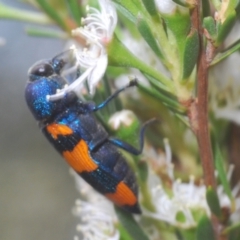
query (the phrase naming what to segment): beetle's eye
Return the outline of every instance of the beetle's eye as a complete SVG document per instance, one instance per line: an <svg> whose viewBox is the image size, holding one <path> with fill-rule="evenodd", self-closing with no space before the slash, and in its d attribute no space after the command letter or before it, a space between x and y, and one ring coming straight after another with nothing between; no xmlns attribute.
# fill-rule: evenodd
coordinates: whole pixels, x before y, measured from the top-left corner
<svg viewBox="0 0 240 240"><path fill-rule="evenodd" d="M42 63L32 67L29 72L30 75L34 75L36 77L47 77L51 76L54 72L53 67L48 63Z"/></svg>

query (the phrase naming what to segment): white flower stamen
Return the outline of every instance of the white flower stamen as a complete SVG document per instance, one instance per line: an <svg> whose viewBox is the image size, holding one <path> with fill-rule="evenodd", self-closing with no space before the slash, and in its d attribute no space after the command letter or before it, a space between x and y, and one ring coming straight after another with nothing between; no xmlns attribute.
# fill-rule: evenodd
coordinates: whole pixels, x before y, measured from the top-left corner
<svg viewBox="0 0 240 240"><path fill-rule="evenodd" d="M167 140L164 140L165 150L165 163L166 171L168 175L172 182L171 194L169 196L169 189L168 191L163 188L160 179L152 171L149 175L149 189L151 189L152 197L155 206L156 212L154 213L144 210L145 215L153 218L167 222L175 226L186 228L196 226L196 222L193 215L192 210L203 210L209 217L211 213L208 205L206 199L206 186L202 184L198 185L195 184L195 177L190 175L189 182L185 183L180 179L175 179L173 171L173 165L169 156L171 156L171 149ZM220 202L220 207L226 207L231 209L232 205L231 201L228 196L224 193L224 189L222 185L217 186L217 192ZM240 183L233 188L232 193L233 197L235 197L235 202L236 208L231 217L235 222L239 220L240 204L240 199L237 195L240 189ZM231 164L226 177L230 180L233 171L233 167ZM184 220L180 221L177 219L177 215L180 213L184 216Z"/></svg>
<svg viewBox="0 0 240 240"><path fill-rule="evenodd" d="M120 240L120 234L116 226L117 221L117 217L114 211L112 203L107 200L106 198L98 193L89 185L74 172L71 169L71 172L75 179L77 184L77 188L78 188L82 197L85 197L86 201L80 199L76 200L74 214L80 218L80 222L77 226L77 231L83 236L82 240L103 240L107 239L112 240ZM77 239L77 236L74 237Z"/></svg>
<svg viewBox="0 0 240 240"><path fill-rule="evenodd" d="M86 9L88 13L86 17L81 19L83 25L85 26L73 30L72 33L75 36L79 36L84 37L89 48L80 50L73 46L74 54L76 58L76 63L77 67L72 67L73 70L77 68L78 66L85 69L82 75L66 88L62 89L57 93L46 98L50 101L55 101L64 97L68 93L72 91L78 91L79 87L87 80L89 88L91 94L93 94L96 86L103 76L106 70L108 62L107 50L105 49L111 40L117 23L117 16L115 8L109 0L99 0L100 10L87 6Z"/></svg>
<svg viewBox="0 0 240 240"><path fill-rule="evenodd" d="M122 124L126 126L130 126L133 122L135 118L135 116L133 112L129 110L124 110L117 112L112 115L108 122L111 127L115 130L119 129L121 125Z"/></svg>

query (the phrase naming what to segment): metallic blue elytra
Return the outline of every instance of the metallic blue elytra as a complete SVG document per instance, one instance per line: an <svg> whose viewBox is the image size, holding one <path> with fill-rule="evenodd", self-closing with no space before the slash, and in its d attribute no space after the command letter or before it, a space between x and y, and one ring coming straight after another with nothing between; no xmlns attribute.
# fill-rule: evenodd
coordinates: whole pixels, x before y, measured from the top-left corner
<svg viewBox="0 0 240 240"><path fill-rule="evenodd" d="M151 120L145 123L140 132L140 149L135 148L129 144L118 139L111 138L101 124L94 117L93 113L104 107L121 92L128 88L136 85L137 81L132 81L126 86L118 90L104 101L98 105L92 102L84 102L79 99L74 92L67 93L61 99L54 101L49 101L47 96L55 94L58 89L62 89L69 82L62 75L63 69L69 64L68 60L69 52L61 54L50 60L44 60L37 63L29 70L29 80L26 85L25 96L28 107L39 124L43 133L56 150L62 155L74 170L94 188L122 208L132 213L141 213L137 198L138 194L138 188L135 176L118 149L121 148L133 154L137 155L141 153L143 148L143 139L146 126L154 120Z"/></svg>

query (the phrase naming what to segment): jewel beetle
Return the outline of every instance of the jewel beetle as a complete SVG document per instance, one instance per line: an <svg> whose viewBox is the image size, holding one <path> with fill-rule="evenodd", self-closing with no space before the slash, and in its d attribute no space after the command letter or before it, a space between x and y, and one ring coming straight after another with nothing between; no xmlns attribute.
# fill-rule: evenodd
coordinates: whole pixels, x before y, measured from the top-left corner
<svg viewBox="0 0 240 240"><path fill-rule="evenodd" d="M25 98L28 106L33 115L38 122L43 134L74 170L95 189L109 199L115 204L132 213L140 214L141 212L138 201L138 187L135 176L133 172L118 149L119 147L132 154L137 155L141 153L143 149L143 140L145 128L152 120L148 121L141 127L139 140L140 146L139 150L129 144L120 140L109 136L107 132L99 122L95 118L93 113L99 110L105 106L122 91L137 84L136 80L131 81L127 86L119 89L104 101L97 106L94 102L90 102L81 101L74 92L69 92L62 98L55 101L48 100L47 96L55 94L58 89L62 89L67 83L66 78L62 76L62 70L68 63L63 52L52 59L39 61L29 69L28 76L29 78L25 90Z"/></svg>

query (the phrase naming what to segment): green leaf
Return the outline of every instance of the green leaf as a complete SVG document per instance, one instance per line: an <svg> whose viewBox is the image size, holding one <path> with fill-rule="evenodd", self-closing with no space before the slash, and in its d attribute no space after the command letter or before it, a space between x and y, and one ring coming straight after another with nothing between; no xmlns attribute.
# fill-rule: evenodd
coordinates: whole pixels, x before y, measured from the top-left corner
<svg viewBox="0 0 240 240"><path fill-rule="evenodd" d="M140 188L141 196L141 202L142 206L149 211L154 212L156 211L156 209L152 201L153 200L151 195L147 180L149 171L148 170L148 166L147 162L139 160L134 162L138 163L135 166L137 167L138 177L138 183Z"/></svg>
<svg viewBox="0 0 240 240"><path fill-rule="evenodd" d="M190 24L190 16L187 14L182 14L178 12L177 11L174 15L166 16L163 17L167 27L173 34L174 35L176 40L176 44L177 44L179 49L180 49L184 48L185 40L187 35L189 34L191 25ZM180 23L182 24L179 24Z"/></svg>
<svg viewBox="0 0 240 240"><path fill-rule="evenodd" d="M137 5L133 2L135 1L123 0L113 0L116 4L118 10L126 17L131 21L135 23L135 25L137 21L137 17L140 12L143 14L144 10L140 8L140 5Z"/></svg>
<svg viewBox="0 0 240 240"><path fill-rule="evenodd" d="M187 35L188 36L189 34L190 38L189 40L191 43L191 32L190 34L191 27L190 18L189 14L182 14L178 12L177 12L173 15L169 15L163 16L167 29L167 32L169 32L168 37L168 41L172 43L171 45L173 49L174 50L171 51L176 52L175 57L171 59L172 67L170 70L175 77L178 81L181 80L184 74L184 73L183 72L186 67L186 72L185 74L188 75L189 71L188 69L187 71L186 65L184 62L187 58L189 61L189 54L186 48ZM189 69L192 69L192 63L190 67ZM195 37L193 34L193 39L195 39ZM195 52L194 55L196 55Z"/></svg>
<svg viewBox="0 0 240 240"><path fill-rule="evenodd" d="M236 13L234 9L233 12L229 13L227 18L226 19L223 23L218 22L217 25L217 31L218 33L216 41L214 44L215 46L219 46L225 39L228 35L228 34L232 28L235 22L236 18Z"/></svg>
<svg viewBox="0 0 240 240"><path fill-rule="evenodd" d="M146 234L138 224L131 214L116 206L115 205L115 209L118 217L122 225L126 230L132 238L132 239L137 240L149 240L149 239Z"/></svg>
<svg viewBox="0 0 240 240"><path fill-rule="evenodd" d="M121 5L120 4L116 4L116 7L119 12L129 20L133 23L136 24L136 17L132 14L134 13L132 13L125 8Z"/></svg>
<svg viewBox="0 0 240 240"><path fill-rule="evenodd" d="M224 14L225 17L227 17L234 11L235 11L236 8L239 3L239 0L228 0L228 6Z"/></svg>
<svg viewBox="0 0 240 240"><path fill-rule="evenodd" d="M82 13L81 8L80 2L77 0L67 0L66 2L68 5L70 11L74 19L78 26L82 25L81 24Z"/></svg>
<svg viewBox="0 0 240 240"><path fill-rule="evenodd" d="M151 88L140 85L140 88L145 88L149 89L144 92L148 92L150 95L152 94L167 106L171 108L174 112L182 114L186 112L186 110L184 106L179 103L178 98L170 93L167 92L163 90L162 85L161 83L154 78L145 74L145 76L149 81L150 85L151 83Z"/></svg>
<svg viewBox="0 0 240 240"><path fill-rule="evenodd" d="M229 232L229 236L228 240L239 240L240 236L240 224L237 225L237 223L234 228L235 229L233 229Z"/></svg>
<svg viewBox="0 0 240 240"><path fill-rule="evenodd" d="M180 6L187 7L188 5L185 0L171 0L174 2L180 5Z"/></svg>
<svg viewBox="0 0 240 240"><path fill-rule="evenodd" d="M236 223L225 228L223 232L223 234L228 234L236 230L239 230L239 234L240 232L240 222L239 222L237 223Z"/></svg>
<svg viewBox="0 0 240 240"><path fill-rule="evenodd" d="M233 53L239 50L240 48L240 39L239 39L225 50L223 51L225 52L222 52L216 55L216 56L211 63L210 67L211 66L215 65L225 59Z"/></svg>
<svg viewBox="0 0 240 240"><path fill-rule="evenodd" d="M156 79L162 84L161 87L164 90L168 92L174 92L174 86L172 81L153 68L147 65L131 53L119 40L115 35L108 47L108 57L109 63L111 66L132 67L136 68L150 76Z"/></svg>
<svg viewBox="0 0 240 240"><path fill-rule="evenodd" d="M221 0L210 0L210 1L216 10L219 11L221 7L221 2L222 4Z"/></svg>
<svg viewBox="0 0 240 240"><path fill-rule="evenodd" d="M180 223L182 223L186 222L186 218L183 212L182 211L178 211L176 215L176 221Z"/></svg>
<svg viewBox="0 0 240 240"><path fill-rule="evenodd" d="M2 18L14 20L25 21L33 23L44 24L53 24L52 20L45 15L45 14L33 12L32 11L20 10L16 8L10 7L4 4L0 3L0 18Z"/></svg>
<svg viewBox="0 0 240 240"><path fill-rule="evenodd" d="M129 234L126 230L122 225L123 224L118 224L118 229L120 233L120 240L134 240Z"/></svg>
<svg viewBox="0 0 240 240"><path fill-rule="evenodd" d="M45 0L36 0L36 1L45 13L58 24L61 28L65 30L70 31L68 28L68 27L65 22L62 15L61 16L58 10L57 12L57 9L51 5L50 4L50 3Z"/></svg>
<svg viewBox="0 0 240 240"><path fill-rule="evenodd" d="M203 18L204 18L211 15L211 9L209 1L206 1L202 2L202 12Z"/></svg>
<svg viewBox="0 0 240 240"><path fill-rule="evenodd" d="M176 230L176 232L179 231L178 236L179 236L178 239L181 240L195 240L195 237L196 233L195 229L191 228L192 229L180 229L180 228ZM201 239L204 240L206 239Z"/></svg>
<svg viewBox="0 0 240 240"><path fill-rule="evenodd" d="M239 19L240 11L240 2L239 2L236 7L235 9L236 11L237 16Z"/></svg>
<svg viewBox="0 0 240 240"><path fill-rule="evenodd" d="M128 126L126 126L122 124L120 125L119 129L114 131L116 137L120 139L122 139L127 142L132 144L132 145L137 147L138 148L139 148L138 137L139 126L140 126L139 122L136 116L133 116L132 123Z"/></svg>
<svg viewBox="0 0 240 240"><path fill-rule="evenodd" d="M150 88L143 85L139 85L139 89L145 93L152 97L154 97L160 101L166 106L172 110L174 112L182 115L183 114L186 112L186 108L185 110L182 105L180 105L178 101L177 101L175 97L172 97L172 98L166 94L164 94L164 91L158 91L154 88Z"/></svg>
<svg viewBox="0 0 240 240"><path fill-rule="evenodd" d="M216 192L212 187L208 187L207 189L206 196L207 202L210 209L213 214L215 215L220 219L222 214L221 213L221 209L219 201L219 199Z"/></svg>
<svg viewBox="0 0 240 240"><path fill-rule="evenodd" d="M198 56L199 48L199 40L198 33L196 30L192 30L188 36L187 37L185 44L185 48L183 58L183 79L187 79L190 75L192 73L193 69L196 64Z"/></svg>
<svg viewBox="0 0 240 240"><path fill-rule="evenodd" d="M137 166L139 171L138 171L140 179L142 180L140 181L146 182L148 177L148 166L146 162L142 161L140 161Z"/></svg>
<svg viewBox="0 0 240 240"><path fill-rule="evenodd" d="M214 147L214 151L215 165L218 172L218 175L220 179L221 183L223 186L224 190L230 199L233 200L233 198L230 185L229 182L227 178L227 174L224 168L224 163L222 155L219 147L216 141L215 140Z"/></svg>
<svg viewBox="0 0 240 240"><path fill-rule="evenodd" d="M66 0L46 0L48 1L46 2L56 10L60 13L58 14L63 14L64 11L64 14L67 14L66 4ZM33 1L37 1L39 0L35 0ZM45 0L43 0L45 1L47 1Z"/></svg>
<svg viewBox="0 0 240 240"><path fill-rule="evenodd" d="M65 39L65 40L69 38L69 35L64 32L53 29L48 28L32 27L27 27L26 30L27 34L32 36L39 37L54 38L61 39Z"/></svg>
<svg viewBox="0 0 240 240"><path fill-rule="evenodd" d="M217 36L216 25L216 23L214 19L212 18L214 17L208 16L210 17L205 17L203 20L203 26L208 32L212 39L213 40L215 40Z"/></svg>
<svg viewBox="0 0 240 240"><path fill-rule="evenodd" d="M199 222L199 223L197 227L196 236L196 240L214 240L215 238L213 228L211 222L208 217L204 216L203 216Z"/></svg>
<svg viewBox="0 0 240 240"><path fill-rule="evenodd" d="M156 43L156 39L153 34L148 24L145 20L144 18L140 17L139 16L137 24L138 28L139 31L145 40L155 53L160 59L163 59L163 55L159 47L157 41Z"/></svg>
<svg viewBox="0 0 240 240"><path fill-rule="evenodd" d="M154 16L158 14L158 12L156 8L155 1L153 0L142 0L143 3L148 12L151 16Z"/></svg>

